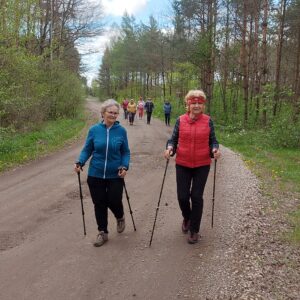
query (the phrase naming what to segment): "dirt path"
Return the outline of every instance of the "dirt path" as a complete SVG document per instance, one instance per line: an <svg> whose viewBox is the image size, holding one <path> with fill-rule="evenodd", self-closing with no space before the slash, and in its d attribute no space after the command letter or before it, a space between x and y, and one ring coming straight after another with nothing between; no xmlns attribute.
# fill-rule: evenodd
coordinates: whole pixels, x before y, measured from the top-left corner
<svg viewBox="0 0 300 300"><path fill-rule="evenodd" d="M19 299L81 299L229 299L231 287L235 284L231 275L234 271L234 251L232 247L245 203L250 199L254 201L259 196L256 179L244 166L239 157L228 149L222 148L223 156L218 162L214 229L210 229L213 168L205 192L205 207L201 231L203 238L198 245L189 245L180 229L181 218L176 198L175 175L174 161L170 161L151 249L148 246L165 165L162 155L166 140L171 135L171 129L164 126L162 122L155 120L150 125L146 125L144 120L136 120L135 126L129 126L122 120L123 125L127 128L132 156L130 172L126 178L126 183L137 229L134 233L125 197L124 202L126 214L127 226L124 233L118 234L115 228L115 221L110 213L109 220L109 242L102 247L96 249L92 244L97 233L91 201L86 184L86 171L82 173L87 234L84 238L83 233L77 177L73 172L73 163L80 151L83 140L59 152L27 165L0 175L0 300ZM94 109L99 106L91 101L89 105Z"/></svg>

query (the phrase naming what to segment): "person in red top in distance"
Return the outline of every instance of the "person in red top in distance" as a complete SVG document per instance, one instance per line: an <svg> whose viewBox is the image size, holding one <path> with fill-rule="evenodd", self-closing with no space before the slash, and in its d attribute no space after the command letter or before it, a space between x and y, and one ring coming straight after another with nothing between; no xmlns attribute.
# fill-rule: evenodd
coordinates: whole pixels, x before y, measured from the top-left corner
<svg viewBox="0 0 300 300"><path fill-rule="evenodd" d="M145 103L142 97L140 97L137 105L138 113L139 120L140 119L142 119L144 114L144 107Z"/></svg>
<svg viewBox="0 0 300 300"><path fill-rule="evenodd" d="M182 230L185 234L189 232L188 239L188 243L193 244L197 243L199 238L199 232L203 209L203 194L210 168L211 161L211 157L218 159L220 156L219 145L215 135L213 123L210 117L204 113L205 109L206 98L205 93L201 90L190 90L185 97L187 112L179 117L176 122L171 138L167 143L167 148L164 153L165 158L167 159L176 154L176 171L177 195L180 208L183 215Z"/></svg>
<svg viewBox="0 0 300 300"><path fill-rule="evenodd" d="M127 119L128 117L128 112L127 108L128 108L129 101L126 97L122 102L121 106L122 106L124 113L124 119Z"/></svg>

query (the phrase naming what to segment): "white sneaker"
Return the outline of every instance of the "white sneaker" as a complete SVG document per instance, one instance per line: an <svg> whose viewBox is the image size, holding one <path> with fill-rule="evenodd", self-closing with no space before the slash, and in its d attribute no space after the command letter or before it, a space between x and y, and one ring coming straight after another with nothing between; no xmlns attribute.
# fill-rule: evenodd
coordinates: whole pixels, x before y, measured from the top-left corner
<svg viewBox="0 0 300 300"><path fill-rule="evenodd" d="M95 247L99 247L101 246L108 241L108 234L103 231L100 231L97 236L95 243L94 241L94 245Z"/></svg>

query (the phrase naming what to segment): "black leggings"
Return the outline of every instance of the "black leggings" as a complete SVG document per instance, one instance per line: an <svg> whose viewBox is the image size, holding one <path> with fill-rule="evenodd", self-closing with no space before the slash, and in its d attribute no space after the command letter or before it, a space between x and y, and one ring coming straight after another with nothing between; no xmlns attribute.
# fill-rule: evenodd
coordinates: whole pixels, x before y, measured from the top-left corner
<svg viewBox="0 0 300 300"><path fill-rule="evenodd" d="M147 114L147 124L150 124L152 112L146 112Z"/></svg>
<svg viewBox="0 0 300 300"><path fill-rule="evenodd" d="M190 168L177 165L176 166L177 195L182 215L185 220L190 220L190 231L198 234L202 217L203 209L203 194L210 168L210 165L194 168Z"/></svg>
<svg viewBox="0 0 300 300"><path fill-rule="evenodd" d="M170 114L165 113L165 123L166 125L170 125Z"/></svg>
<svg viewBox="0 0 300 300"><path fill-rule="evenodd" d="M122 218L124 213L122 201L123 187L123 182L121 178L111 179L104 179L88 176L87 182L88 184L91 196L94 206L96 221L98 226L98 230L108 233L107 227L108 225L108 208L110 209L116 218Z"/></svg>
<svg viewBox="0 0 300 300"><path fill-rule="evenodd" d="M133 123L134 122L135 114L136 113L130 112L129 113L129 123Z"/></svg>

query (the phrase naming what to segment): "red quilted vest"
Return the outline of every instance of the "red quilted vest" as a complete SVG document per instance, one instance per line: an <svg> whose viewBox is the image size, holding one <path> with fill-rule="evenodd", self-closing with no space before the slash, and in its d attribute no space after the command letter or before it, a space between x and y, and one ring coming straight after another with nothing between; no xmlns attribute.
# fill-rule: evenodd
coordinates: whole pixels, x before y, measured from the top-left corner
<svg viewBox="0 0 300 300"><path fill-rule="evenodd" d="M201 114L197 120L195 121L190 118L188 114L180 116L179 137L177 150L176 155L176 164L187 167L192 168L198 167L206 165L210 165L211 161L210 155L209 140L210 129L209 124L210 117L205 114Z"/></svg>

